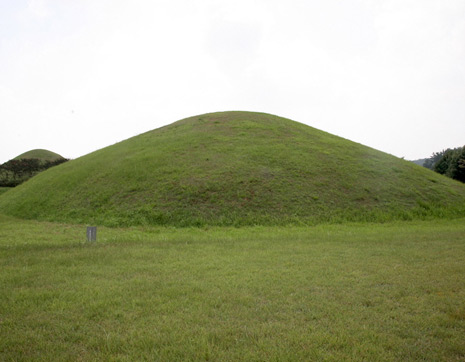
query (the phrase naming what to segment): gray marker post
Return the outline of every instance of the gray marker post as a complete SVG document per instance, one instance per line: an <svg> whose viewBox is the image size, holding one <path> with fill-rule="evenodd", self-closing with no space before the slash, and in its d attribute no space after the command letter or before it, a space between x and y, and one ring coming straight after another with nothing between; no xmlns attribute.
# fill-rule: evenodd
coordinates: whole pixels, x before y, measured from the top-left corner
<svg viewBox="0 0 465 362"><path fill-rule="evenodd" d="M97 237L97 227L87 227L87 241L94 242L96 241Z"/></svg>

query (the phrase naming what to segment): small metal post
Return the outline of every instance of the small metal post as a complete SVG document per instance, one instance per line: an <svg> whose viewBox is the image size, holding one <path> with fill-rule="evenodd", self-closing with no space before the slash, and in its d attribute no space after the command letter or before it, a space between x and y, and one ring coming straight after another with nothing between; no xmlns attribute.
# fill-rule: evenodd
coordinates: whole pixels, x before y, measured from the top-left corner
<svg viewBox="0 0 465 362"><path fill-rule="evenodd" d="M97 239L97 227L87 227L87 241L90 241L95 242Z"/></svg>

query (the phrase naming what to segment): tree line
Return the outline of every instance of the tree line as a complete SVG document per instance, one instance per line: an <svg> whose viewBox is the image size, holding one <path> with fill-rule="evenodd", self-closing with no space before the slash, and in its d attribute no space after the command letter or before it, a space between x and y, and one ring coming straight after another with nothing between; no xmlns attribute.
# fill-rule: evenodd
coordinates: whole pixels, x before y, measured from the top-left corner
<svg viewBox="0 0 465 362"><path fill-rule="evenodd" d="M465 146L463 147L459 147L457 148L444 150L440 152L436 152L429 158L424 162L423 166L456 180L460 181L465 183Z"/></svg>
<svg viewBox="0 0 465 362"><path fill-rule="evenodd" d="M22 159L12 159L0 165L0 187L14 187L29 179L38 173L43 171L49 168L63 163L69 161L69 159L63 158L59 158L55 160L42 160L35 158L24 158Z"/></svg>

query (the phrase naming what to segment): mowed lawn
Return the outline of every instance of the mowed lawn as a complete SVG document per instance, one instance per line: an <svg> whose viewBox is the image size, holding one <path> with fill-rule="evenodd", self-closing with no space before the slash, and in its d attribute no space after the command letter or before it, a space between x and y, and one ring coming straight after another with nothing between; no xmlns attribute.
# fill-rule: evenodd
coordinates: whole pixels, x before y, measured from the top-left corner
<svg viewBox="0 0 465 362"><path fill-rule="evenodd" d="M324 225L313 227L267 227L194 229L145 228L118 229L98 228L98 241L94 244L85 241L85 227L81 226L19 220L0 215L0 361L40 360L203 361L298 361L305 360L364 361L465 360L465 220L371 224Z"/></svg>

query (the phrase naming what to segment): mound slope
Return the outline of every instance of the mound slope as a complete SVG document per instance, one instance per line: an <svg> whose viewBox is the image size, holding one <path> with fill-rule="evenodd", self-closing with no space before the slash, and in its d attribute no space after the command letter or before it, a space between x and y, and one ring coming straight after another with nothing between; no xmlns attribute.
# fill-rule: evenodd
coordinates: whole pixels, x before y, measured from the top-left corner
<svg viewBox="0 0 465 362"><path fill-rule="evenodd" d="M412 163L290 120L267 114L247 112L222 112L191 117L129 139L48 170L2 196L0 200L0 212L18 217L59 221L113 225L166 224L182 226L193 225L233 225L301 223L353 220L383 221L383 220L465 215L465 186Z"/></svg>

